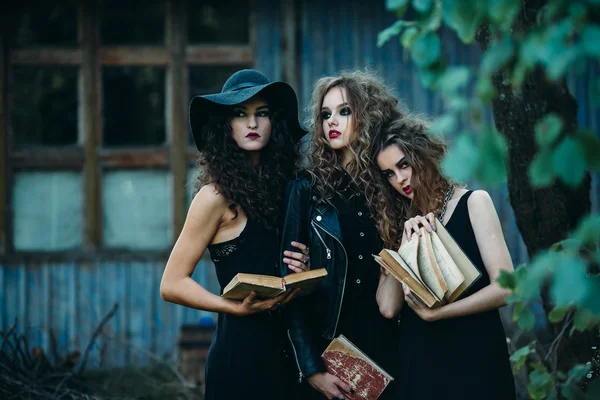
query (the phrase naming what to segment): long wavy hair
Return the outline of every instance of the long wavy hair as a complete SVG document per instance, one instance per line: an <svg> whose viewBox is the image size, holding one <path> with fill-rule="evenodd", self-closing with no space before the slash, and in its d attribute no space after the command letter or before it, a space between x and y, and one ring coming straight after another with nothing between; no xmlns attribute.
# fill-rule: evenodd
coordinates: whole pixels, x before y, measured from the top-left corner
<svg viewBox="0 0 600 400"><path fill-rule="evenodd" d="M271 228L278 226L281 218L281 210L286 183L294 176L297 154L297 147L285 120L283 110L271 108L271 136L269 142L261 151L260 163L259 167L253 166L250 161L248 152L240 148L232 137L232 129L230 125L232 107L216 107L204 129L205 144L199 154L198 165L200 172L196 185L196 191L206 184L214 184L217 190L230 203L230 208L237 214L240 209L247 214L248 218L259 221L263 226Z"/></svg>
<svg viewBox="0 0 600 400"><path fill-rule="evenodd" d="M353 156L350 162L346 165L345 169L359 189L366 197L367 204L373 201L373 192L367 189L373 184L372 149L374 139L386 122L403 116L402 106L398 100L373 72L365 71L345 71L338 76L321 78L315 83L309 108L310 118L308 124L312 133L310 139L308 160L306 169L311 176L313 189L319 200L331 203L334 195L338 189L344 170L341 164L341 151L332 149L326 139L323 128L323 119L321 110L324 98L328 91L334 88L345 88L354 121L354 128L357 133L356 138L348 145Z"/></svg>
<svg viewBox="0 0 600 400"><path fill-rule="evenodd" d="M441 170L441 162L447 150L446 143L440 138L427 134L428 122L422 118L412 115L408 115L403 118L392 121L383 131L373 147L375 160L378 153L390 146L397 146L404 152L406 160L412 168L410 185L414 190L414 195L412 201L396 191L377 167L374 195L374 200L371 204L371 212L375 215L377 228L386 248L397 249L401 243L404 221L417 215L425 215L432 212L439 217L445 197L451 185L460 187L464 186L445 177Z"/></svg>

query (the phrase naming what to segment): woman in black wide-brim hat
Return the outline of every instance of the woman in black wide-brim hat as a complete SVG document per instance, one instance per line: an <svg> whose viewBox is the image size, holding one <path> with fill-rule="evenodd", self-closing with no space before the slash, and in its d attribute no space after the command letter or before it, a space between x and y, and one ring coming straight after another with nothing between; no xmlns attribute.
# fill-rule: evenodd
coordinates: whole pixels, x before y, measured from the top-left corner
<svg viewBox="0 0 600 400"><path fill-rule="evenodd" d="M197 185L199 190L191 204L184 227L171 253L161 283L161 295L165 300L189 307L218 313L218 322L207 360L205 399L284 399L291 374L286 368L284 350L285 332L279 307L292 299L296 292L288 291L274 299L258 300L252 292L244 301L229 300L213 294L191 279L193 271L208 247L221 288L227 285L238 272L279 276L279 230L285 186L294 175L298 140L306 133L298 122L298 108L295 92L287 83L271 82L257 70L242 70L232 75L224 85L221 93L194 97L190 105L190 126L199 154L200 174ZM297 242L296 249L289 256L300 269L306 269L309 262L307 247Z"/></svg>

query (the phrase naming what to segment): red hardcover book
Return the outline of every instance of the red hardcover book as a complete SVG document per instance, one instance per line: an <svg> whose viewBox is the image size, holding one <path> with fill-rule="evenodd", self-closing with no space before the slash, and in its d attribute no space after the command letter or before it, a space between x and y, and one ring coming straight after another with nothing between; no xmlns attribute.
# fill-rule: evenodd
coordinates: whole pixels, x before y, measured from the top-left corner
<svg viewBox="0 0 600 400"><path fill-rule="evenodd" d="M350 399L363 400L377 400L388 384L395 379L379 366L346 338L342 334L339 337L335 338L325 350L321 356L324 361L328 372L336 376L347 384L353 389L353 393L346 393L345 396Z"/></svg>

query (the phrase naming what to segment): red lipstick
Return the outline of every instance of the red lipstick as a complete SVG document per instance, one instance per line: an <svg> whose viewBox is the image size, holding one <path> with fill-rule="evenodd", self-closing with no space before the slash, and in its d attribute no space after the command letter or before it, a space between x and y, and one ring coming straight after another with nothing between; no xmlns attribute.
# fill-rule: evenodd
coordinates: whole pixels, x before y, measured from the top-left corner
<svg viewBox="0 0 600 400"><path fill-rule="evenodd" d="M262 137L256 132L251 132L246 135L246 138L253 140L256 140Z"/></svg>
<svg viewBox="0 0 600 400"><path fill-rule="evenodd" d="M330 139L334 139L340 136L341 136L341 132L333 129L329 131L328 135Z"/></svg>
<svg viewBox="0 0 600 400"><path fill-rule="evenodd" d="M402 188L402 189L407 195L411 194L413 190L412 189L410 185L408 185Z"/></svg>

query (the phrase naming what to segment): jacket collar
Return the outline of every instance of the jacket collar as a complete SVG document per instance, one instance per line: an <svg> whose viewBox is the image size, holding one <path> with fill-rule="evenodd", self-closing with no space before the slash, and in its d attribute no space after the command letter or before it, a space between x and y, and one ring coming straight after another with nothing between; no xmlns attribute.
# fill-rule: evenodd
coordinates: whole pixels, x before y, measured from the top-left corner
<svg viewBox="0 0 600 400"><path fill-rule="evenodd" d="M315 205L315 212L313 212L311 216L311 220L318 225L322 227L339 240L341 241L341 229L336 209L332 205L328 203L319 203Z"/></svg>

